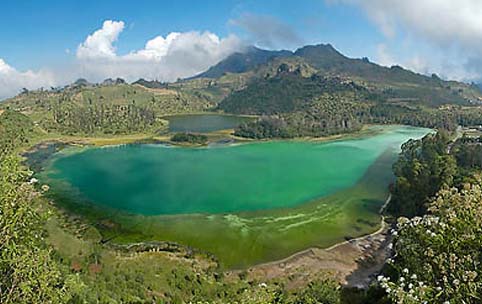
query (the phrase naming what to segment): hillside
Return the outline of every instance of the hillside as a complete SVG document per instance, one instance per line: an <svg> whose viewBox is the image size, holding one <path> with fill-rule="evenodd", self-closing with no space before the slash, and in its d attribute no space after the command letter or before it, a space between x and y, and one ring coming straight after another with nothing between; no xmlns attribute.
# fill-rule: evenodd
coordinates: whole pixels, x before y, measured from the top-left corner
<svg viewBox="0 0 482 304"><path fill-rule="evenodd" d="M78 134L104 134L155 133L165 130L166 126L163 116L172 114L220 111L227 113L275 116L263 122L261 129L276 127L274 132L260 132L270 137L282 134L289 137L309 135L318 136L341 131L346 132L365 123L406 123L419 126L452 128L459 123L479 123L477 111L463 110L452 110L453 106L468 107L481 104L482 94L477 86L453 81L445 81L434 75L430 77L412 72L398 66L384 67L371 62L367 59L355 59L344 56L328 43L303 47L295 51L269 51L251 47L243 53L235 53L197 76L172 83L141 79L129 85L122 79L108 79L97 85L82 78L63 88L47 90L26 91L1 103L0 108L16 110L30 117L34 123L45 131L71 135ZM327 109L336 117L346 115L349 119L332 119L323 112ZM237 133L244 136L250 134L250 130ZM260 130L260 125L252 125L251 129ZM350 108L347 113L343 107Z"/></svg>
<svg viewBox="0 0 482 304"><path fill-rule="evenodd" d="M362 86L381 95L388 101L408 101L414 104L436 107L445 104L471 105L480 103L481 93L477 86L454 81L445 81L434 75L430 77L407 70L399 66L384 67L371 62L366 58L360 59L348 58L339 52L329 44L306 46L299 49L289 55L287 51L266 53L272 55L262 57L265 62L249 65L242 65L241 69L237 69L237 59L247 60L253 58L253 51L245 54L236 54L222 61L212 68L196 77L196 81L200 82L199 78L208 78L211 89L224 85L227 79L236 77L242 80L244 86L256 82L263 78L276 76L279 68L286 63L292 70L294 65L310 72L302 76L310 76L315 73L324 77L339 77L353 81ZM238 90L238 86L232 90Z"/></svg>
<svg viewBox="0 0 482 304"><path fill-rule="evenodd" d="M125 84L122 80L107 80L102 84L91 84L83 79L63 88L48 91L42 90L24 92L1 103L0 108L19 111L28 116L38 125L46 131L72 135L77 134L122 134L147 131L155 131L163 128L164 124L160 117L165 115L190 112L201 112L212 108L215 104L208 95L187 90L174 89L153 89L138 85Z"/></svg>

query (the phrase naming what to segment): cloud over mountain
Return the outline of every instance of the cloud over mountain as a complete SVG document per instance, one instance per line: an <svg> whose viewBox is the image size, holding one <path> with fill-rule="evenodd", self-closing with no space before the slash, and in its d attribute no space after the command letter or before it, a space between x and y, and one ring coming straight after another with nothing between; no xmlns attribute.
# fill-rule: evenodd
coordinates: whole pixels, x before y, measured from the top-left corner
<svg viewBox="0 0 482 304"><path fill-rule="evenodd" d="M288 48L295 48L300 46L303 42L303 40L296 31L287 24L282 22L276 18L271 16L251 14L246 13L237 18L229 20L229 24L240 28L246 31L253 43L260 47L273 49Z"/></svg>
<svg viewBox="0 0 482 304"><path fill-rule="evenodd" d="M140 77L170 81L200 73L231 54L242 49L243 45L240 39L233 35L222 38L208 31L202 32L195 31L179 33L173 32L165 36L158 36L146 42L145 47L139 50L135 50L123 55L117 54L114 44L124 29L124 22L108 20L103 23L103 27L90 35L78 47L76 55L82 76L94 80L98 80L110 77L122 77L128 80L133 80Z"/></svg>
<svg viewBox="0 0 482 304"><path fill-rule="evenodd" d="M418 61L410 68L416 68L417 64L421 66L430 66L442 72L446 72L448 77L462 79L482 77L482 65L473 66L466 63L471 62L480 62L475 58L480 58L482 51L482 0L405 0L401 1L395 0L327 0L328 2L350 4L360 7L366 14L378 27L389 41L397 36L403 35L402 39L419 41L431 45L439 55L438 62L433 58L426 58L429 62L423 64L416 58L407 61ZM456 71L451 72L455 67Z"/></svg>
<svg viewBox="0 0 482 304"><path fill-rule="evenodd" d="M165 36L157 36L147 41L142 49L132 51L126 54L118 54L115 44L120 37L125 27L124 21L106 20L99 29L88 35L84 41L78 45L75 55L75 61L61 69L46 69L35 72L30 70L23 72L18 71L0 58L0 99L15 95L24 87L30 89L64 85L80 77L95 81L100 81L106 78L114 78L121 77L131 81L141 78L155 79L163 81L174 81L179 78L188 77L200 73L235 52L243 49L245 45L237 36L231 35L221 38L215 34L207 31L172 32Z"/></svg>

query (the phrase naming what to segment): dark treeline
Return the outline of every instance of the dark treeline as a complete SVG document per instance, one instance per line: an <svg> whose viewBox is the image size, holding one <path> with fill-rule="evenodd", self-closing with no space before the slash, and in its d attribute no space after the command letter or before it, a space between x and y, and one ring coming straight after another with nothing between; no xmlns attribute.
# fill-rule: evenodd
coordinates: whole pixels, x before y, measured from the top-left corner
<svg viewBox="0 0 482 304"><path fill-rule="evenodd" d="M258 120L240 125L235 132L238 136L253 138L289 138L305 136L312 136L317 137L356 131L360 129L363 124L400 124L444 130L450 132L455 131L458 125L465 126L482 125L482 111L478 108L429 109L420 107L411 108L406 106L383 103L372 103L344 101L342 97L337 95L323 95L300 111L275 115L264 115Z"/></svg>
<svg viewBox="0 0 482 304"><path fill-rule="evenodd" d="M459 166L468 170L478 169L482 169L482 137L474 138L464 136L458 140L452 148L453 153L456 159Z"/></svg>
<svg viewBox="0 0 482 304"><path fill-rule="evenodd" d="M427 204L441 188L459 187L466 182L472 182L473 173L482 169L482 138L476 138L462 137L452 144L445 132L439 131L438 133L429 135L420 140L410 140L402 146L402 151L398 160L393 167L396 180L392 187L392 201L389 207L389 211L398 216L405 216L410 217L425 214L427 210Z"/></svg>
<svg viewBox="0 0 482 304"><path fill-rule="evenodd" d="M347 102L341 102L337 103L330 99L322 101L323 97L308 109L291 113L261 117L260 119L242 124L234 131L237 136L260 139L263 138L290 138L308 136L325 136L356 131L361 129L363 123L358 114L363 113L356 104Z"/></svg>
<svg viewBox="0 0 482 304"><path fill-rule="evenodd" d="M454 179L457 169L457 165L453 156L448 153L449 138L445 132L439 132L435 134L430 134L419 140L410 140L402 146L402 151L398 160L395 164L393 168L396 180L391 190L392 194L392 200L389 206L389 211L398 216L405 216L410 217L423 214L427 211L427 204L432 197L443 187L449 187L453 185Z"/></svg>
<svg viewBox="0 0 482 304"><path fill-rule="evenodd" d="M171 141L176 142L181 142L195 144L204 144L207 142L208 138L207 136L202 134L186 133L176 133L171 137Z"/></svg>

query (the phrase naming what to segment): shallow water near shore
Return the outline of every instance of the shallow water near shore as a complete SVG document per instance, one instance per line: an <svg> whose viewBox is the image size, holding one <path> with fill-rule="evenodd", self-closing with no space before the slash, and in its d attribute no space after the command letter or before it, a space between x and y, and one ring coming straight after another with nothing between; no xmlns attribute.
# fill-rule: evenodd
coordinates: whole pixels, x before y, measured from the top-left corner
<svg viewBox="0 0 482 304"><path fill-rule="evenodd" d="M328 142L286 141L264 142L196 148L169 147L161 145L130 145L100 148L89 148L78 151L66 151L56 154L41 177L50 184L52 193L81 204L87 202L100 209L106 209L126 233L117 239L123 242L149 240L170 240L214 253L226 267L242 267L283 257L311 246L328 246L349 237L354 237L377 230L379 220L378 210L387 196L387 187L392 179L391 168L402 143L410 139L420 138L431 130L401 126L382 126L374 136Z"/></svg>

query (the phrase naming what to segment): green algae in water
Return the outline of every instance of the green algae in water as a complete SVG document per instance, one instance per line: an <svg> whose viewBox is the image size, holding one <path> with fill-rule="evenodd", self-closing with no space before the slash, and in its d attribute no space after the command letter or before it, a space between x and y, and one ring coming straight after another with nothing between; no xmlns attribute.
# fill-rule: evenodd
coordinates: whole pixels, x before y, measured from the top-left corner
<svg viewBox="0 0 482 304"><path fill-rule="evenodd" d="M379 222L378 209L386 198L388 185L391 180L391 166L402 143L411 138L420 138L430 130L407 127L382 127L379 135L364 138L320 143L297 141L281 141L201 148L179 148L154 145L136 145L89 149L69 155L58 154L44 174L50 182L54 193L67 185L71 189L75 189L99 208L116 209L139 215L116 214L114 220L121 224L124 234L117 239L121 241L162 240L174 241L214 253L225 267L241 267L280 258L312 246L329 246L348 237L355 237L376 230Z"/></svg>

